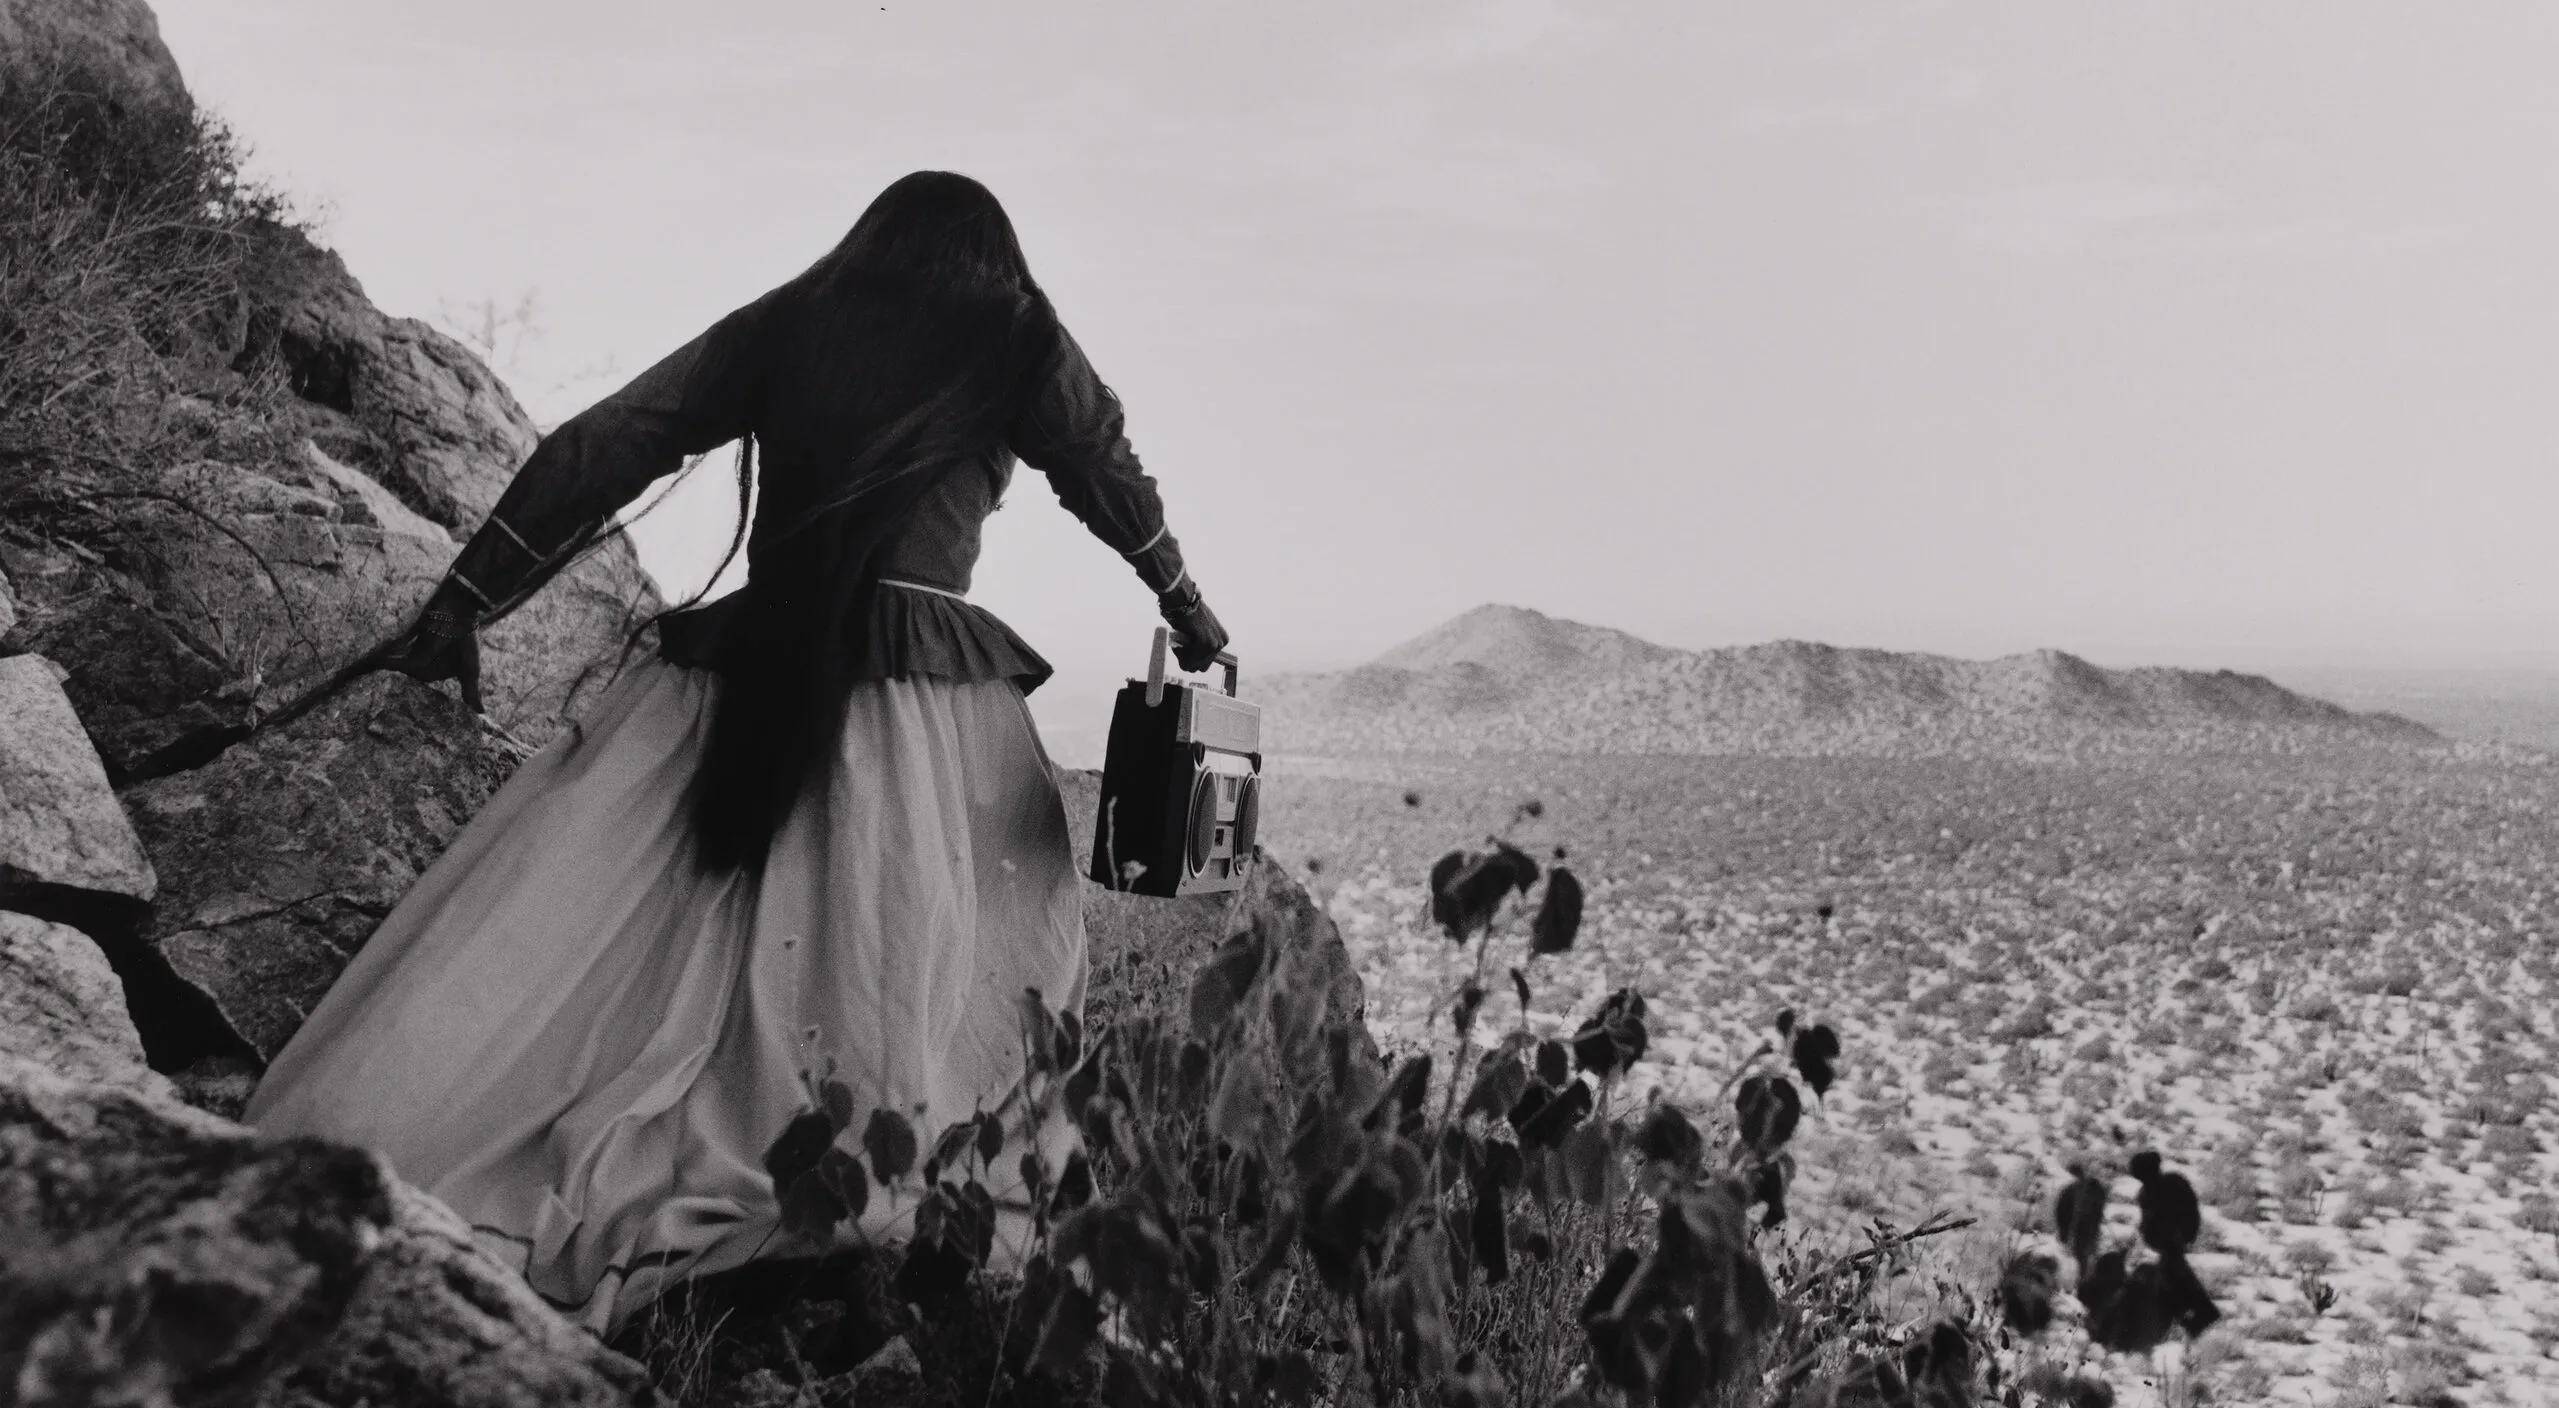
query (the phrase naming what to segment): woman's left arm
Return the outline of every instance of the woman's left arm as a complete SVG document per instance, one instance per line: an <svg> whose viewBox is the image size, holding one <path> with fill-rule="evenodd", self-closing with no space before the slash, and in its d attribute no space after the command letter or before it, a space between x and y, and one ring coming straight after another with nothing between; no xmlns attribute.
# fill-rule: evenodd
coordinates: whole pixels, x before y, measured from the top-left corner
<svg viewBox="0 0 2559 1408"><path fill-rule="evenodd" d="M1031 394L1008 431L1009 444L1020 458L1045 474L1062 503L1105 543L1121 553L1158 600L1161 613L1178 634L1177 654L1185 669L1204 670L1229 642L1223 626L1208 608L1166 520L1158 491L1127 439L1121 402L1093 370L1078 344L1052 318L1045 331L1051 339Z"/></svg>

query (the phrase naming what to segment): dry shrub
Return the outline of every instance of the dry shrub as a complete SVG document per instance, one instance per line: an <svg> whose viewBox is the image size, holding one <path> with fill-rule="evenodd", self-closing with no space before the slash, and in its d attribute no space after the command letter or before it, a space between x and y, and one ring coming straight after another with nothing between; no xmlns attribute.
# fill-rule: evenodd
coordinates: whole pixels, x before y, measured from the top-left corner
<svg viewBox="0 0 2559 1408"><path fill-rule="evenodd" d="M156 471L211 453L251 460L282 452L271 410L288 395L279 371L243 361L262 254L289 225L281 198L243 177L239 147L221 123L188 108L129 103L102 77L58 66L21 76L0 89L0 514L16 524L51 518L80 540L79 523L150 487Z"/></svg>

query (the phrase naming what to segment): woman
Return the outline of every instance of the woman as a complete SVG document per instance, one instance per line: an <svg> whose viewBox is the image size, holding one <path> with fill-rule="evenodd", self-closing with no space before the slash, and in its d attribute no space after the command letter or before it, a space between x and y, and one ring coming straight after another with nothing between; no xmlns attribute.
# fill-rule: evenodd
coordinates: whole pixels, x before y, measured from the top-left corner
<svg viewBox="0 0 2559 1408"><path fill-rule="evenodd" d="M246 1116L262 1129L365 1143L454 1208L554 1303L605 1333L678 1277L725 1268L784 1245L761 1155L807 1098L806 1071L833 1065L860 1104L915 1114L925 1132L999 1102L1021 1080L1021 994L1080 1009L1086 968L1080 899L1062 801L1022 697L1050 668L999 620L965 601L983 518L999 503L1017 455L1157 593L1185 668L1204 669L1224 644L1122 430L1122 414L1033 281L1002 207L974 180L928 171L890 185L837 248L802 275L746 307L542 441L386 664L423 679L456 679L477 704L475 626L527 596L685 456L750 436L763 466L740 454L741 507L754 489L747 585L726 599L662 617L658 656L627 670L580 725L525 764L376 932L269 1070Z"/></svg>

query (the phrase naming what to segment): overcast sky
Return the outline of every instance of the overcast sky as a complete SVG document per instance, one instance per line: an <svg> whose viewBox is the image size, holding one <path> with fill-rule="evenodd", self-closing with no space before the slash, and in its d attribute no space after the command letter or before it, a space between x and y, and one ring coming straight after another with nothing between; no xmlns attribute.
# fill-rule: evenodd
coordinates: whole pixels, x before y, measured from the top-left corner
<svg viewBox="0 0 2559 1408"><path fill-rule="evenodd" d="M1507 601L1692 647L1790 636L1978 656L2051 645L2116 665L2502 664L2559 662L2559 86L2559 5L2350 3L2028 5L1348 3L351 3L346 0L161 0L162 27L197 95L229 119L386 308L405 315L534 292L545 336L514 363L537 417L554 421L606 389L598 363L632 373L815 258L889 179L922 166L971 172L1004 198L1059 309L1129 406L1131 434L1249 668L1350 662L1482 601ZM976 593L1087 686L1141 658L1152 601L1031 477L992 522ZM730 527L715 471L642 532L645 559L679 590L700 576Z"/></svg>

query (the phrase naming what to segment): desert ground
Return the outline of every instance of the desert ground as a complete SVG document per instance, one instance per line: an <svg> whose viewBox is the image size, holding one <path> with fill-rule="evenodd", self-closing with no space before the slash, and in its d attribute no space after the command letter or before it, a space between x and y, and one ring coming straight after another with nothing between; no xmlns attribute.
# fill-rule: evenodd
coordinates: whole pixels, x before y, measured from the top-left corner
<svg viewBox="0 0 2559 1408"><path fill-rule="evenodd" d="M2559 1404L2559 1203L2555 1203L2551 898L2559 889L2559 763L2531 750L2460 746L2417 752L2375 750L2043 762L1673 757L1281 758L1273 763L1265 845L1312 876L1364 968L1373 1028L1390 1048L1448 1044L1440 1006L1472 963L1422 918L1432 859L1497 834L1575 869L1589 886L1590 917L1576 951L1526 962L1533 1026L1569 1025L1625 983L1648 996L1657 1042L1622 1096L1710 1108L1782 1008L1836 1027L1846 1046L1839 1085L1810 1117L1788 1237L1840 1238L1878 1217L1904 1227L1941 1208L1980 1222L1934 1244L1907 1286L1915 1317L1939 1299L1980 1293L2009 1249L2050 1239L2050 1201L2075 1161L2115 1175L2114 1241L2131 1237L2129 1154L2153 1147L2194 1180L2208 1207L2199 1268L2226 1314L2189 1352L2105 1366L2128 1402ZM1508 982L1493 982L1487 1020L1498 1029L1522 1019ZM1494 939L1495 973L1527 952L1516 922Z"/></svg>

